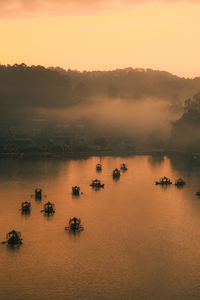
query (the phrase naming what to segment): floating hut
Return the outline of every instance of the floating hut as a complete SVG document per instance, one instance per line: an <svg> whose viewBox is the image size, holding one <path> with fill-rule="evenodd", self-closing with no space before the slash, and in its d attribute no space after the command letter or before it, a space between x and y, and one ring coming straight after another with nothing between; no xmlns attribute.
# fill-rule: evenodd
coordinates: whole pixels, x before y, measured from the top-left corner
<svg viewBox="0 0 200 300"><path fill-rule="evenodd" d="M31 204L30 202L26 201L24 202L22 202L21 205L21 211L25 213L28 212L30 212Z"/></svg>
<svg viewBox="0 0 200 300"><path fill-rule="evenodd" d="M102 169L102 166L99 162L96 166L96 170L99 171L103 170Z"/></svg>
<svg viewBox="0 0 200 300"><path fill-rule="evenodd" d="M47 215L55 213L55 207L53 203L49 202L47 202L44 206L43 212L46 214L49 214Z"/></svg>
<svg viewBox="0 0 200 300"><path fill-rule="evenodd" d="M7 244L12 245L22 244L21 232L18 232L14 230L13 230L9 232L8 232L6 236L6 240L7 239L5 242L1 242L4 244L7 243Z"/></svg>
<svg viewBox="0 0 200 300"><path fill-rule="evenodd" d="M95 180L94 179L90 185L91 186L94 188L99 189L100 188L104 188L104 184L102 184L100 180L96 179Z"/></svg>
<svg viewBox="0 0 200 300"><path fill-rule="evenodd" d="M80 192L80 187L76 186L73 186L72 189L72 195L77 196L79 196Z"/></svg>
<svg viewBox="0 0 200 300"><path fill-rule="evenodd" d="M36 189L35 190L35 199L41 200L42 198L42 189L38 188Z"/></svg>
<svg viewBox="0 0 200 300"><path fill-rule="evenodd" d="M116 168L116 169L113 170L113 178L119 178L121 174L120 175L120 170Z"/></svg>
<svg viewBox="0 0 200 300"><path fill-rule="evenodd" d="M128 169L126 164L124 163L122 163L120 169L123 171L127 171Z"/></svg>
<svg viewBox="0 0 200 300"><path fill-rule="evenodd" d="M170 179L165 176L164 177L160 179L160 180L155 182L156 185L171 185L172 183Z"/></svg>
<svg viewBox="0 0 200 300"><path fill-rule="evenodd" d="M186 183L182 178L178 178L175 182L175 185L178 187L183 187Z"/></svg>
<svg viewBox="0 0 200 300"><path fill-rule="evenodd" d="M71 230L75 232L76 231L83 230L84 228L81 224L81 219L79 219L75 217L74 217L70 219L69 222L69 226L65 227L65 230Z"/></svg>

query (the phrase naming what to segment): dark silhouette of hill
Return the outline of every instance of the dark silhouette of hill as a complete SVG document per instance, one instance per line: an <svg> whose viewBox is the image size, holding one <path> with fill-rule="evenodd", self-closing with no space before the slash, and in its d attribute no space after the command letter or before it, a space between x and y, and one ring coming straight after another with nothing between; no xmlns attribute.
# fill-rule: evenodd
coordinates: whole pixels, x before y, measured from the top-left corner
<svg viewBox="0 0 200 300"><path fill-rule="evenodd" d="M185 151L200 151L200 97L198 93L200 89L200 78L182 78L163 71L159 71L127 68L110 71L86 71L82 72L57 68L46 68L42 66L28 66L24 64L10 66L0 65L0 136L5 139L9 134L12 140L18 136L28 138L29 134L38 135L44 141L54 130L58 136L66 133L68 126L79 126L79 132L84 132L85 137L96 138L107 138L112 141L116 138L117 143L122 140L125 146L126 141L134 140L139 149L163 148L168 143L170 130L172 125L172 132L170 142L171 147ZM59 133L59 129L53 130L63 124L63 131ZM185 98L190 98L185 103L185 112L182 111ZM190 97L197 94L194 98Z"/></svg>
<svg viewBox="0 0 200 300"><path fill-rule="evenodd" d="M28 66L23 63L12 65L0 65L0 112L1 118L12 118L23 115L23 118L29 118L34 113L35 109L61 109L91 103L96 100L106 100L119 98L130 101L138 101L142 99L151 98L167 101L171 104L175 105L181 105L185 99L198 92L200 84L200 78L190 79L182 78L163 71L159 71L127 68L110 71L86 71L82 72L70 70L65 70L61 68L46 68L42 66Z"/></svg>
<svg viewBox="0 0 200 300"><path fill-rule="evenodd" d="M189 152L200 152L200 93L197 94L191 98L186 100L185 103L185 110L183 114L180 119L179 119L173 124L170 143L173 149L176 149L180 151Z"/></svg>
<svg viewBox="0 0 200 300"><path fill-rule="evenodd" d="M68 75L73 83L83 82L90 88L94 95L103 96L114 98L118 97L123 98L138 99L152 97L169 100L173 102L175 101L180 102L193 95L199 91L200 78L191 79L187 78L181 78L164 71L157 71L150 69L132 69L134 68L119 69L111 71L86 71L82 72L69 70L67 71L58 67L49 69L54 70L63 75Z"/></svg>
<svg viewBox="0 0 200 300"><path fill-rule="evenodd" d="M68 75L62 76L56 72L47 69L41 66L33 66L29 67L24 64L18 65L16 64L12 66L0 66L0 98L1 104L8 105L18 106L22 107L49 106L59 106L65 103L70 101L69 95L70 93L70 81Z"/></svg>
<svg viewBox="0 0 200 300"><path fill-rule="evenodd" d="M180 101L189 97L197 93L199 89L200 78L188 79L178 77L163 71L156 71L149 69L145 70L128 68L111 71L100 71L82 72L70 70L66 71L60 68L45 68L41 66L33 66L29 67L24 64L17 65L0 65L0 101L9 104L15 104L33 106L66 106L76 104L76 100L83 101L93 96L104 96L114 98L119 97L124 98L137 99L149 97L153 97L175 101Z"/></svg>

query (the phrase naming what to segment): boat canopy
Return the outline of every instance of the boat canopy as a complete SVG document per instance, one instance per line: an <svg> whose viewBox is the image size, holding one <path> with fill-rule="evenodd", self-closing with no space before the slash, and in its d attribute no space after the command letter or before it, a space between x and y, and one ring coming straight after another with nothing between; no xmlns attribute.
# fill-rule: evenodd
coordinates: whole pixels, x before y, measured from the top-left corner
<svg viewBox="0 0 200 300"><path fill-rule="evenodd" d="M6 237L7 239L14 238L18 238L18 240L21 236L21 232L17 232L14 230L10 231L9 233L7 233Z"/></svg>

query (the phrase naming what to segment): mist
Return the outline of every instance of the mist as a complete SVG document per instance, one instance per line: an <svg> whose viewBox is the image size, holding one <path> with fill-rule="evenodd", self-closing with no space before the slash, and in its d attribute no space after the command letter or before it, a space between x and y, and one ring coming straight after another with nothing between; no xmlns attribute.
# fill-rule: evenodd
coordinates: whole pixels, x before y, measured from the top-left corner
<svg viewBox="0 0 200 300"><path fill-rule="evenodd" d="M49 109L42 109L38 110L39 118L45 118L51 123L57 122L61 123L76 124L84 126L86 131L86 135L90 137L121 138L128 138L134 140L137 145L150 146L155 143L160 145L167 142L169 138L173 122L179 118L181 114L181 108L179 111L175 111L170 104L166 101L151 98L138 100L134 102L118 98L114 99L102 98L97 98L92 103L84 105L77 105L74 107L53 110Z"/></svg>
<svg viewBox="0 0 200 300"><path fill-rule="evenodd" d="M8 152L19 151L44 151L41 149L61 151L66 148L70 151L89 151L93 149L126 150L148 151L167 148L173 126L183 114L183 103L187 96L199 90L200 77L194 80L181 78L165 72L147 70L128 69L105 72L82 72L58 69L47 69L41 66L34 66L28 67L24 64L11 66L0 66L0 103L1 107L0 136L2 143L2 151ZM25 142L26 146L20 147Z"/></svg>

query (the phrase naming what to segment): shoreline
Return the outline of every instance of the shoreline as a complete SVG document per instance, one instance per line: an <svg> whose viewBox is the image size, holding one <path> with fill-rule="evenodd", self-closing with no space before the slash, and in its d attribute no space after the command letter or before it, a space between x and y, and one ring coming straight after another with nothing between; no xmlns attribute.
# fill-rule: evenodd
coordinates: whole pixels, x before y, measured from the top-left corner
<svg viewBox="0 0 200 300"><path fill-rule="evenodd" d="M118 156L127 157L143 155L152 156L159 156L176 157L180 157L190 159L193 161L200 161L200 153L188 153L181 151L172 150L154 151L150 150L142 151L135 151L131 150L133 151L100 151L82 152L78 152L56 153L23 153L0 153L0 159L47 159L68 158L85 157L98 156L102 157L107 156L114 156L114 157Z"/></svg>

